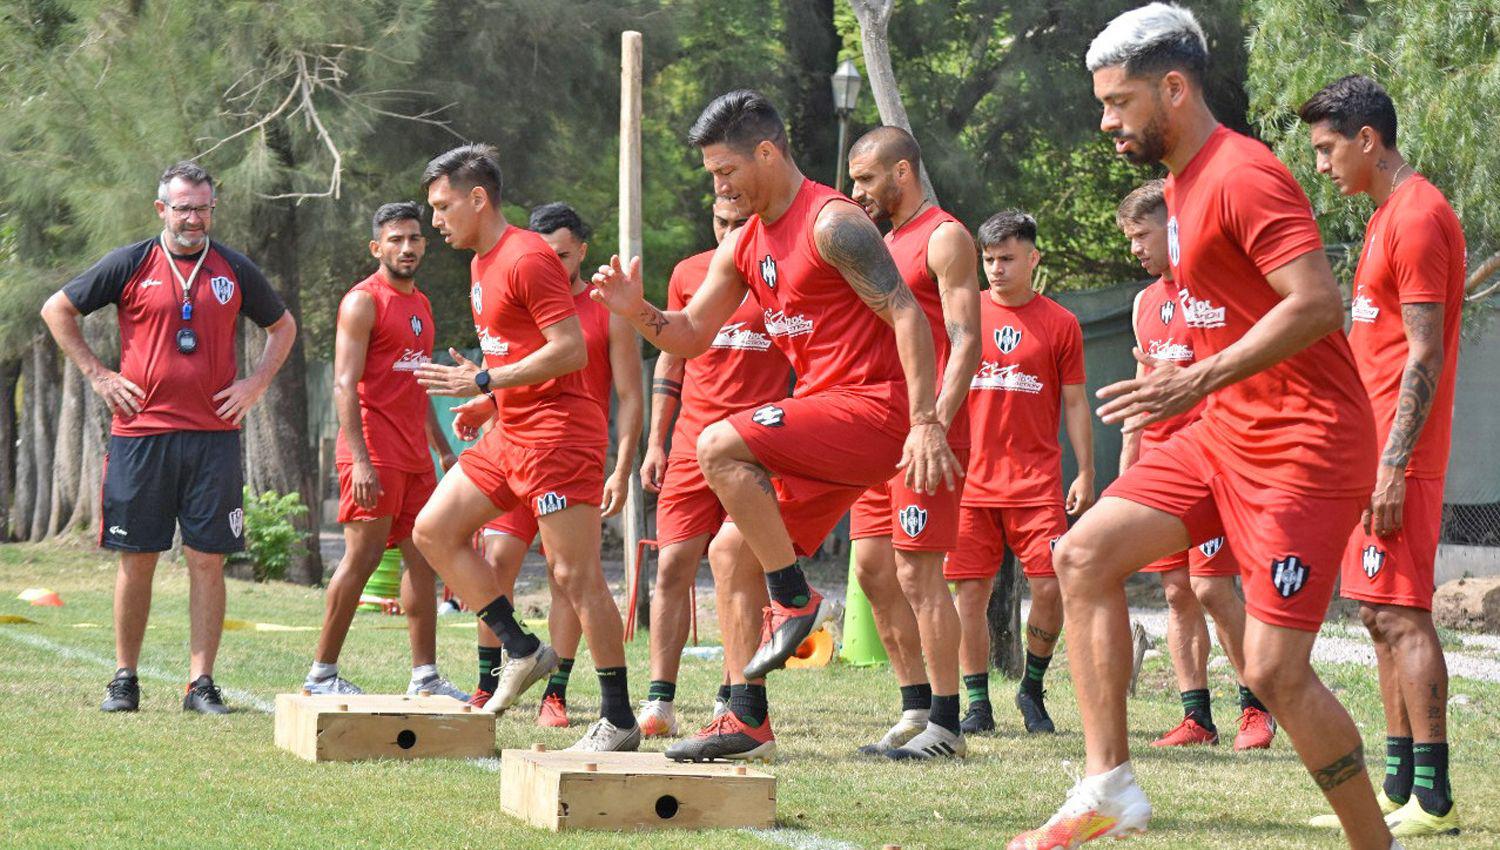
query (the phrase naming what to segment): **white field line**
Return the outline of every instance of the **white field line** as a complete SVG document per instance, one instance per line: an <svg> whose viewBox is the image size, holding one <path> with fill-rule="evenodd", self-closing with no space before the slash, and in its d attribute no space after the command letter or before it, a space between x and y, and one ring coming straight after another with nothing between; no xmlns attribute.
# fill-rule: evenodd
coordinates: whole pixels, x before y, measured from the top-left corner
<svg viewBox="0 0 1500 850"><path fill-rule="evenodd" d="M46 638L25 633L18 628L0 628L0 635L36 648L47 650L67 658L92 664L110 671L117 669L115 660L83 649L56 642ZM268 714L274 714L274 704L249 692L231 688L222 688L224 694L233 700L235 704L247 706L256 711ZM171 684L182 685L181 676L170 674L150 668L141 667L136 671L139 678Z"/></svg>

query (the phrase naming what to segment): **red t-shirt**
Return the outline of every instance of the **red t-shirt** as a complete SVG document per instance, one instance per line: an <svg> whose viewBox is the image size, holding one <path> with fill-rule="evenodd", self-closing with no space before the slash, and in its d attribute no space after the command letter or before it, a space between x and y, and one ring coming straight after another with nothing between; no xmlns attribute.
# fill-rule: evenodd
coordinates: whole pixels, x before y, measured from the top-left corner
<svg viewBox="0 0 1500 850"><path fill-rule="evenodd" d="M773 342L784 352L798 376L793 395L801 398L829 389L896 383L905 386L893 329L864 304L839 271L820 256L814 241L814 225L821 210L829 203L854 203L833 188L805 179L788 210L770 225L754 214L739 232L734 262L764 311L764 324Z"/></svg>
<svg viewBox="0 0 1500 850"><path fill-rule="evenodd" d="M1198 359L1203 359L1232 345L1280 301L1265 275L1309 252L1323 249L1306 195L1285 167L1265 145L1220 126L1182 172L1167 179L1169 256ZM1373 485L1377 450L1370 408L1345 334L1335 331L1281 362L1210 395L1199 429L1207 450L1219 462L1249 479L1281 490L1326 495L1367 495Z"/></svg>
<svg viewBox="0 0 1500 850"><path fill-rule="evenodd" d="M141 411L133 416L115 414L111 433L127 438L176 431L234 431L239 427L219 417L213 396L230 386L237 378L235 331L241 314L265 328L282 318L286 307L256 266L240 254L213 241L191 288L192 319L182 320L183 291L169 264L174 262L185 281L202 254L168 256L157 237L114 250L62 289L65 295L84 316L115 303L121 338L120 374L145 391ZM177 335L182 328L193 329L198 349L187 355L178 350Z"/></svg>
<svg viewBox="0 0 1500 850"><path fill-rule="evenodd" d="M936 390L940 394L950 350L950 341L947 332L940 291L928 264L927 253L932 236L940 225L950 222L961 225L954 216L935 206L931 206L911 220L886 235L885 239L900 273L926 315L931 327L936 363ZM954 418L948 432L949 445L956 450L968 449L970 441L966 398Z"/></svg>
<svg viewBox="0 0 1500 850"><path fill-rule="evenodd" d="M1383 450L1391 428L1408 351L1401 309L1403 304L1436 303L1444 305L1443 368L1430 413L1412 453L1406 474L1420 478L1442 478L1448 463L1466 267L1466 246L1459 220L1440 191L1419 174L1405 180L1374 213L1367 226L1364 248L1354 279L1350 341L1363 383L1370 397L1377 434L1377 445Z"/></svg>
<svg viewBox="0 0 1500 850"><path fill-rule="evenodd" d="M572 297L580 320L587 351L588 363L581 373L586 392L600 407L607 423L609 417L612 382L612 369L609 340L610 314L608 308L590 298L591 287L587 287L580 293Z"/></svg>
<svg viewBox="0 0 1500 850"><path fill-rule="evenodd" d="M705 427L743 410L785 398L791 382L791 366L766 332L763 312L755 298L747 294L706 352L685 362L681 404L671 442L672 456L695 457L697 439ZM674 267L669 281L667 295L668 310L678 311L685 308L706 277L714 251L709 250L683 260Z"/></svg>
<svg viewBox="0 0 1500 850"><path fill-rule="evenodd" d="M1195 362L1196 358L1184 311L1179 305L1179 288L1168 278L1162 277L1136 295L1133 308L1133 327L1137 345L1143 353L1158 360L1183 367ZM1148 424L1141 432L1141 448L1142 452L1159 444L1176 431L1201 417L1206 402L1201 401L1190 410L1169 419Z"/></svg>
<svg viewBox="0 0 1500 850"><path fill-rule="evenodd" d="M373 465L418 473L432 468L426 429L429 403L427 394L415 378L415 369L430 361L435 332L429 300L418 288L406 294L393 287L379 270L351 288L350 293L363 292L373 299L377 316L370 332L363 374L357 388L364 440ZM352 457L342 427L336 441L336 464L352 464Z"/></svg>
<svg viewBox="0 0 1500 850"><path fill-rule="evenodd" d="M977 507L1016 507L1063 503L1060 434L1062 386L1085 383L1082 329L1075 315L1050 298L1039 294L1020 307L1000 306L986 291L980 298L981 363L970 387L969 408L972 442L961 505Z"/></svg>
<svg viewBox="0 0 1500 850"><path fill-rule="evenodd" d="M486 367L493 368L521 361L547 342L540 330L577 314L567 274L552 248L538 234L510 225L487 253L472 258L471 306ZM589 393L581 370L532 385L496 389L493 394L498 408L497 424L510 444L531 448L567 446L602 446L607 444L607 421L593 397Z"/></svg>

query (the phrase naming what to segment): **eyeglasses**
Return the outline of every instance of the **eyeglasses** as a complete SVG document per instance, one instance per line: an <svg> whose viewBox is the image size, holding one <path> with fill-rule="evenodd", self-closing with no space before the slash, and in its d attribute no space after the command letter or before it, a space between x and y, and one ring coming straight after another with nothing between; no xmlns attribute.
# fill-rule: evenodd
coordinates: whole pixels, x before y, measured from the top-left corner
<svg viewBox="0 0 1500 850"><path fill-rule="evenodd" d="M201 206L183 205L168 205L168 207L175 215L185 218L193 214L197 214L201 217L210 215L214 208L215 204L210 204Z"/></svg>

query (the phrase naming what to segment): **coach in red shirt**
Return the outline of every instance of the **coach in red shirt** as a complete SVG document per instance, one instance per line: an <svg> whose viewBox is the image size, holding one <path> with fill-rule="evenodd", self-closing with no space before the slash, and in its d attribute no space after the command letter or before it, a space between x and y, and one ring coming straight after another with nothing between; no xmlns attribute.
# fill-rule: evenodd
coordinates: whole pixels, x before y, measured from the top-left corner
<svg viewBox="0 0 1500 850"><path fill-rule="evenodd" d="M259 400L294 344L296 322L258 268L242 254L209 241L216 198L212 177L194 162L180 162L161 175L155 207L165 226L158 236L114 250L47 300L41 313L55 340L114 412L104 475L100 546L121 552L114 607L118 669L100 709L107 711L135 711L140 703L136 668L150 607L151 583L159 553L172 547L174 531L180 526L190 579L190 678L183 709L218 715L229 711L211 677L225 609L224 555L244 549L239 427L246 412ZM115 304L122 338L119 371L110 370L86 344L77 317ZM235 327L243 314L268 332L263 354L252 375L236 378Z"/></svg>

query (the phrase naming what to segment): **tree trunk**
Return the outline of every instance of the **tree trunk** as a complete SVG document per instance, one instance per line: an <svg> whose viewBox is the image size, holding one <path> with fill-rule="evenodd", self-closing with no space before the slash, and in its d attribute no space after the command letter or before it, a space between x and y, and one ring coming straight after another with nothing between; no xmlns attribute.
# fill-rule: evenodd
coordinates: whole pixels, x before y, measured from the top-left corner
<svg viewBox="0 0 1500 850"><path fill-rule="evenodd" d="M107 405L85 381L83 388L83 414L80 431L80 459L74 508L64 527L69 530L86 530L95 526L102 520L102 481L107 443L113 417ZM116 323L111 315L96 313L83 319L85 338L97 355L109 363L117 361L119 341Z"/></svg>
<svg viewBox="0 0 1500 850"><path fill-rule="evenodd" d="M887 31L895 0L848 0L860 25L862 48L871 90L884 125L897 126L912 132L910 121L900 96L891 58ZM936 203L937 199L924 162L919 170L925 196Z"/></svg>
<svg viewBox="0 0 1500 850"><path fill-rule="evenodd" d="M51 495L47 533L49 537L61 534L74 511L77 500L80 476L83 424L85 415L84 380L80 370L69 361L64 360L61 366L63 376L53 453Z"/></svg>
<svg viewBox="0 0 1500 850"><path fill-rule="evenodd" d="M991 661L1008 678L1019 679L1023 673L1024 661L1020 613L1020 605L1023 576L1019 563L1013 553L1007 551L1000 570L995 577L987 613L991 642Z"/></svg>
<svg viewBox="0 0 1500 850"><path fill-rule="evenodd" d="M15 524L12 510L14 506L17 482L16 458L18 389L21 372L21 359L14 358L0 361L0 543L12 541Z"/></svg>
<svg viewBox="0 0 1500 850"><path fill-rule="evenodd" d="M839 36L834 24L834 0L784 0L785 35L790 75L790 101L786 115L790 124L792 144L799 166L814 179L832 185L839 169L846 168L838 159L837 144L837 122L828 120L834 113L829 77L838 65Z"/></svg>
<svg viewBox="0 0 1500 850"><path fill-rule="evenodd" d="M50 510L52 502L52 475L57 416L59 411L58 387L60 380L58 354L49 339L39 339L32 344L33 381L28 384L27 393L31 401L29 408L30 422L22 426L32 430L32 452L34 460L34 485L33 508L27 539L33 541L45 539L50 525Z"/></svg>

